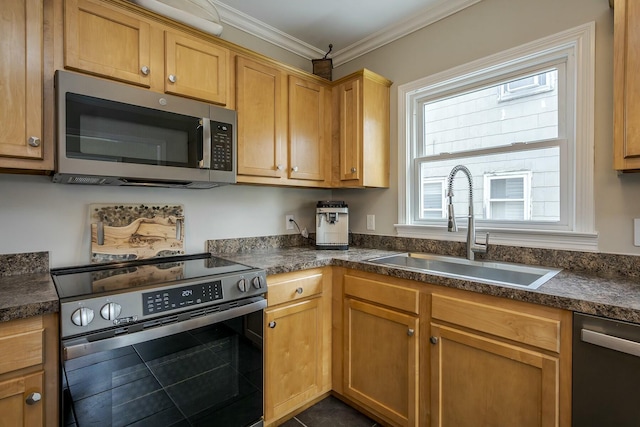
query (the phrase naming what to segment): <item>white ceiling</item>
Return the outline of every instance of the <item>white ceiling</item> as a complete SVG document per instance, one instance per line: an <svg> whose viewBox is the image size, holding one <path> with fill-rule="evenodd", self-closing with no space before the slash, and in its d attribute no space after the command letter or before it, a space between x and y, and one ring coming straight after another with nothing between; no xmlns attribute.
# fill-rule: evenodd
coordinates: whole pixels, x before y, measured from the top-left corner
<svg viewBox="0 0 640 427"><path fill-rule="evenodd" d="M333 50L329 57L333 58L333 65L337 66L452 14L482 0L208 0L216 6L223 25L233 26L282 47L308 59L322 58L327 51L329 44L333 44Z"/></svg>

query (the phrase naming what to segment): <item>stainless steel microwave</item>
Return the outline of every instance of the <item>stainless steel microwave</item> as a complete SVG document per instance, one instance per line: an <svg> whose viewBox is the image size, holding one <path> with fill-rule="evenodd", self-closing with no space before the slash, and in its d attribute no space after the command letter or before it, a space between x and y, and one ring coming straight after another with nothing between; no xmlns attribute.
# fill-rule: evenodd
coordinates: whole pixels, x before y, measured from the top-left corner
<svg viewBox="0 0 640 427"><path fill-rule="evenodd" d="M74 184L156 186L187 188L208 188L236 182L236 112L195 100L158 93L85 75L58 70L55 75L57 138L56 170L52 182Z"/></svg>

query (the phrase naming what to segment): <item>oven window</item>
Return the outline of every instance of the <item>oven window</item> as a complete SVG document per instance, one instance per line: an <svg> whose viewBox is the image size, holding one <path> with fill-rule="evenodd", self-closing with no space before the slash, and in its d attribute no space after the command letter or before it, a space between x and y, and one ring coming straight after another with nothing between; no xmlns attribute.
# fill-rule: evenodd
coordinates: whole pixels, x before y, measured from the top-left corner
<svg viewBox="0 0 640 427"><path fill-rule="evenodd" d="M197 167L201 150L201 126L198 118L71 93L66 93L66 149L67 157L93 160L193 168Z"/></svg>
<svg viewBox="0 0 640 427"><path fill-rule="evenodd" d="M238 427L252 425L263 416L262 349L256 340L245 338L246 320L238 318L229 321L114 350L88 355L65 362L63 425L92 426L108 426L149 425L154 427L192 425ZM263 316L261 311L254 316Z"/></svg>

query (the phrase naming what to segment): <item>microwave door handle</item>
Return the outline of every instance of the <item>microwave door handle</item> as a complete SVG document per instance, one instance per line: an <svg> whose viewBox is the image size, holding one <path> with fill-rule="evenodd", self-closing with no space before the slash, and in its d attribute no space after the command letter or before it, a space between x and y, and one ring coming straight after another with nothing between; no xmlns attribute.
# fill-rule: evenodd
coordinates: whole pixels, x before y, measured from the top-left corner
<svg viewBox="0 0 640 427"><path fill-rule="evenodd" d="M202 135L199 139L200 150L199 167L201 169L210 169L211 165L211 147L212 145L210 119L204 118L200 120L200 124L198 127L199 132L199 136Z"/></svg>

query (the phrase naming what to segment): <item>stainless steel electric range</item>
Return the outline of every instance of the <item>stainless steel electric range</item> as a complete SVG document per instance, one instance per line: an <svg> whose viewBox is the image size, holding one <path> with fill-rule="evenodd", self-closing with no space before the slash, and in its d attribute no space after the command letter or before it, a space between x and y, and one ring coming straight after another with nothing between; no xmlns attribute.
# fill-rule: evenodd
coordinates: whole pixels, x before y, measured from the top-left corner
<svg viewBox="0 0 640 427"><path fill-rule="evenodd" d="M62 374L62 425L93 426L194 426L199 425L232 427L261 426L263 413L263 391L262 319L265 306L266 276L263 270L232 262L206 254L199 254L54 269L52 275L61 303L60 318Z"/></svg>

